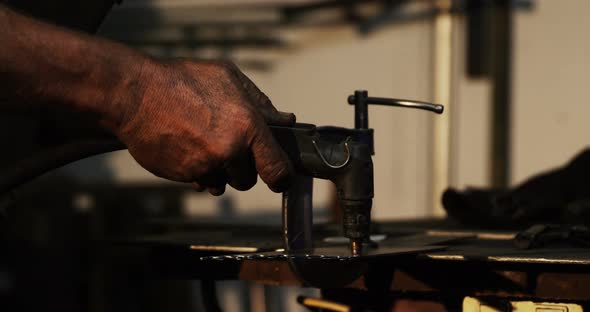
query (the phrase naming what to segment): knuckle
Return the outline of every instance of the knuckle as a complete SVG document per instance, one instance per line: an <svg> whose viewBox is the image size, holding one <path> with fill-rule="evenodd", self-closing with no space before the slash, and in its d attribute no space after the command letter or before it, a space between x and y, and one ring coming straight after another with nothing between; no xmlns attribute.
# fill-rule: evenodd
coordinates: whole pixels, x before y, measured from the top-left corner
<svg viewBox="0 0 590 312"><path fill-rule="evenodd" d="M210 163L216 166L220 166L230 160L233 156L235 152L236 147L235 140L225 140L225 142L220 142L211 147L209 153L212 159Z"/></svg>
<svg viewBox="0 0 590 312"><path fill-rule="evenodd" d="M188 180L187 182L199 181L203 177L205 176L215 168L213 161L207 161L205 155L199 153L192 156L186 156L182 158L179 162L180 166L178 168L179 173L185 175Z"/></svg>
<svg viewBox="0 0 590 312"><path fill-rule="evenodd" d="M240 134L246 138L246 144L250 145L251 140L256 136L257 136L260 129L260 126L262 121L260 116L255 112L250 109L245 109L240 118L240 127L237 127Z"/></svg>
<svg viewBox="0 0 590 312"><path fill-rule="evenodd" d="M275 113L278 112L278 111L270 99L265 93L261 92L260 93L260 100L262 104L273 112Z"/></svg>
<svg viewBox="0 0 590 312"><path fill-rule="evenodd" d="M252 127L258 124L260 121L257 115L252 109L246 108L243 113L242 120L245 126Z"/></svg>
<svg viewBox="0 0 590 312"><path fill-rule="evenodd" d="M272 102L268 96L262 92L260 91L255 91L257 92L253 92L253 99L255 103L256 103L259 110L268 112L269 113L277 113L277 109L273 106Z"/></svg>

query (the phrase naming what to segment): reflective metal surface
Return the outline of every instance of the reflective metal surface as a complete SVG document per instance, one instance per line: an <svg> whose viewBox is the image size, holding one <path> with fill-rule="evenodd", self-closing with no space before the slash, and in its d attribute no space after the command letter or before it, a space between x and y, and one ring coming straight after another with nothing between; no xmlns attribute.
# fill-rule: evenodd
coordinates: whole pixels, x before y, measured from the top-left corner
<svg viewBox="0 0 590 312"><path fill-rule="evenodd" d="M202 264L224 264L228 266L233 263L242 263L255 262L262 266L266 261L271 263L274 261L287 262L290 270L303 285L318 288L335 288L344 287L356 281L367 272L371 260L382 258L390 261L399 257L440 250L446 248L442 246L400 247L388 247L390 246L371 248L365 247L363 255L351 256L349 246L339 246L314 248L313 250L288 253L284 252L272 252L232 255L206 256L198 258Z"/></svg>
<svg viewBox="0 0 590 312"><path fill-rule="evenodd" d="M330 247L324 247L314 248L313 250L296 252L289 253L276 251L272 252L252 253L244 254L205 256L199 258L200 261L222 261L227 260L232 261L255 260L313 260L336 261L361 261L381 257L391 257L438 251L445 249L445 246L422 246L414 247L410 246L398 247L387 246L372 248L366 248L364 254L357 256L352 256L347 246L334 246Z"/></svg>
<svg viewBox="0 0 590 312"><path fill-rule="evenodd" d="M291 186L287 192L283 193L282 209L284 248L287 250L300 250L313 248L312 232L313 218L313 209L312 205L313 189L313 177L309 176L297 175L293 180Z"/></svg>

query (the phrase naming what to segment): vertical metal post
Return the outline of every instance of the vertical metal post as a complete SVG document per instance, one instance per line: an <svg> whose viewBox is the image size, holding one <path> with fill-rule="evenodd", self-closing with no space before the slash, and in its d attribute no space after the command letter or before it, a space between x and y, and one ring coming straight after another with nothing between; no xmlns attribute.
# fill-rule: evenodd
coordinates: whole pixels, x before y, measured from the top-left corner
<svg viewBox="0 0 590 312"><path fill-rule="evenodd" d="M448 113L433 119L432 136L433 140L432 149L432 175L431 215L438 216L445 215L440 200L441 195L450 184L451 144L451 123L452 107L451 103L452 89L452 45L453 29L451 8L452 4L452 0L436 0L435 3L438 13L435 17L434 24L434 45L433 65L434 69L433 82L433 102L444 105Z"/></svg>
<svg viewBox="0 0 590 312"><path fill-rule="evenodd" d="M288 191L283 193L282 211L283 223L283 233L285 249L287 251L305 250L313 248L312 232L313 218L312 202L313 182L313 177L298 175L294 179Z"/></svg>
<svg viewBox="0 0 590 312"><path fill-rule="evenodd" d="M491 151L491 162L490 171L491 186L498 188L507 187L510 182L510 172L511 168L510 164L511 128L511 74L512 66L511 62L512 44L512 9L510 0L496 0L494 3L493 13L492 42L493 51L491 68L492 90Z"/></svg>
<svg viewBox="0 0 590 312"><path fill-rule="evenodd" d="M367 101L368 93L366 90L356 90L355 93L355 129L368 129L368 105Z"/></svg>

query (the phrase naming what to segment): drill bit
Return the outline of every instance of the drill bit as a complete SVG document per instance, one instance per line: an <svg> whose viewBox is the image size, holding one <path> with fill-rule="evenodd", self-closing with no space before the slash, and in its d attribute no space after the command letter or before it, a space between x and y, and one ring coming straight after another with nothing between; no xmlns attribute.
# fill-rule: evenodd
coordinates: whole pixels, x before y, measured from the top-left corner
<svg viewBox="0 0 590 312"><path fill-rule="evenodd" d="M354 257L363 255L362 254L363 248L362 244L362 240L351 239L350 242L350 247L351 255Z"/></svg>

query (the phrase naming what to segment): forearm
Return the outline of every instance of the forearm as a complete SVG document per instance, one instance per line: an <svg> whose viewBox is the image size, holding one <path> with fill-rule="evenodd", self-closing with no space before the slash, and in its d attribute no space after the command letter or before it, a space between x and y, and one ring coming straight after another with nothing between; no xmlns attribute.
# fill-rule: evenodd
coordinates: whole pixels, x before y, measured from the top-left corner
<svg viewBox="0 0 590 312"><path fill-rule="evenodd" d="M122 45L70 31L23 16L5 7L0 4L0 41L3 45L0 49L0 70L1 98L7 99L3 105L10 105L9 109L30 110L32 105L38 107L57 105L73 110L95 114L105 126L114 127L120 117L126 110L123 97L134 96L133 89L138 89L137 80L146 57Z"/></svg>

